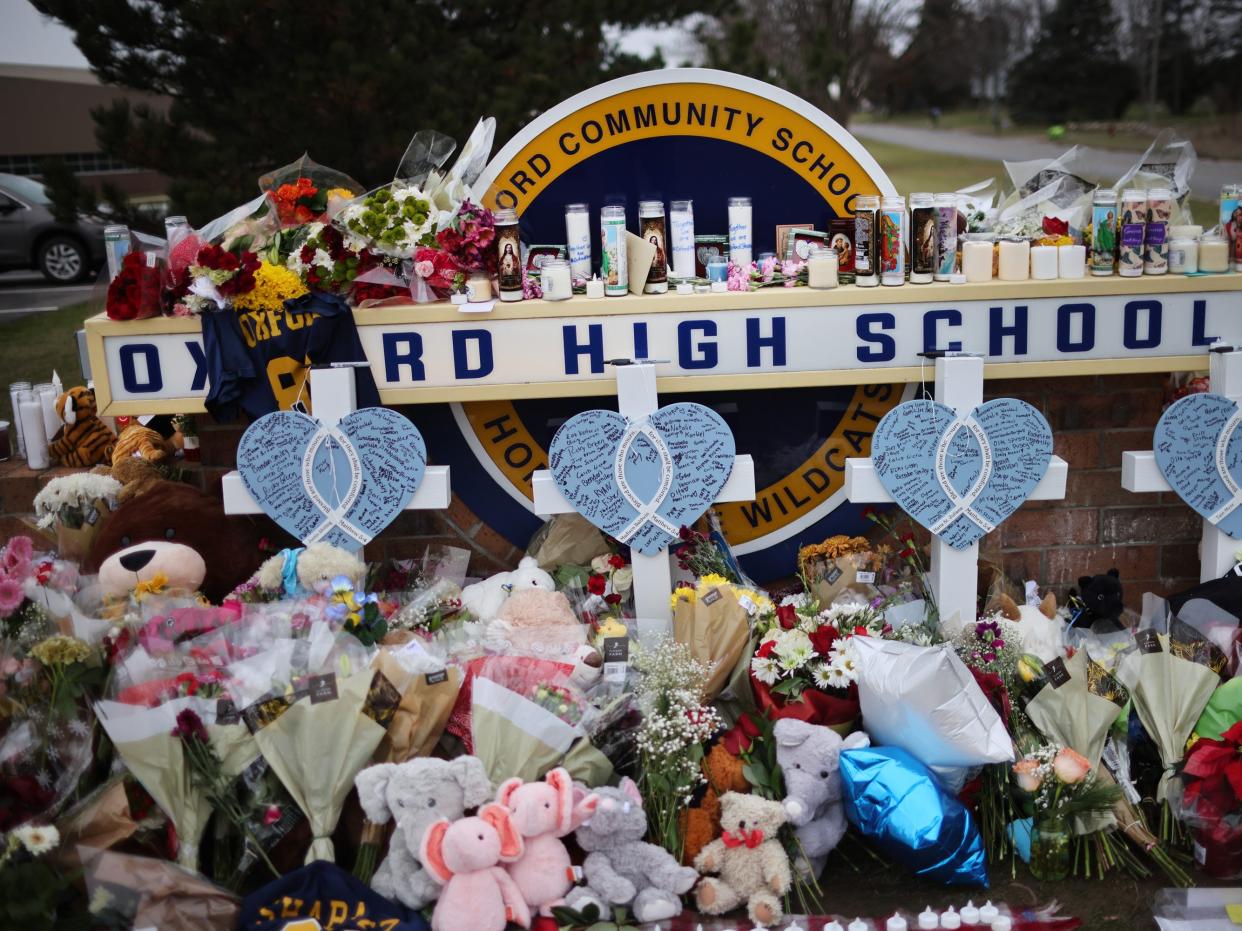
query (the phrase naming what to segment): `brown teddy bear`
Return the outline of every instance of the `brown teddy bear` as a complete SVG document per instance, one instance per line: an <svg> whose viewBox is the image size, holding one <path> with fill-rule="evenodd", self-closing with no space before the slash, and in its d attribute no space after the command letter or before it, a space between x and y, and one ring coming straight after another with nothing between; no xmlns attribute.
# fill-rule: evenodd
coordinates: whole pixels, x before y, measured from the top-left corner
<svg viewBox="0 0 1242 931"><path fill-rule="evenodd" d="M768 800L755 795L727 792L721 798L721 822L723 834L700 851L693 866L702 874L714 873L718 876L702 878L695 890L698 909L705 914L720 915L746 903L750 920L760 926L769 927L783 918L781 899L791 888L792 874L789 860L777 833L788 818L781 801Z"/></svg>
<svg viewBox="0 0 1242 931"><path fill-rule="evenodd" d="M699 797L680 813L679 818L683 842L682 862L687 865L692 863L701 850L720 835L721 796L727 792L744 793L750 791L750 785L743 774L744 760L728 751L722 739L716 739L699 765L706 782Z"/></svg>

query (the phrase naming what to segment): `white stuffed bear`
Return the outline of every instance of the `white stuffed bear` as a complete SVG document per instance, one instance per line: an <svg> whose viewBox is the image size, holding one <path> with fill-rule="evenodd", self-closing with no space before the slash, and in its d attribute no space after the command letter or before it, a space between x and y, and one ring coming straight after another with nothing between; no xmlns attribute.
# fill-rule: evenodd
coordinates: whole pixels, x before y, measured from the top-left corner
<svg viewBox="0 0 1242 931"><path fill-rule="evenodd" d="M496 618L510 593L523 588L537 588L555 592L555 582L551 575L540 568L537 561L531 557L523 557L515 571L498 573L484 580L464 587L461 598L463 606L479 621L490 622Z"/></svg>
<svg viewBox="0 0 1242 931"><path fill-rule="evenodd" d="M304 548L286 549L265 561L258 570L257 579L259 586L266 592L290 597L313 593L326 594L334 578L345 575L356 588L366 575L366 565L351 552L327 543L314 543Z"/></svg>

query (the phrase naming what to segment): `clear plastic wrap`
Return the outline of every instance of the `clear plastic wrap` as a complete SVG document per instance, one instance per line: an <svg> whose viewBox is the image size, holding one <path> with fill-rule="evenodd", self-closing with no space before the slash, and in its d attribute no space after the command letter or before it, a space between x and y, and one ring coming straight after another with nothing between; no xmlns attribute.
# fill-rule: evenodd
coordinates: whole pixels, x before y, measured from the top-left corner
<svg viewBox="0 0 1242 931"><path fill-rule="evenodd" d="M121 266L117 274L107 285L103 306L109 319L120 321L145 319L163 314L165 286L169 281L166 262L167 249L164 240L131 232L131 247L121 261Z"/></svg>
<svg viewBox="0 0 1242 931"><path fill-rule="evenodd" d="M258 179L259 188L264 192L281 228L285 229L305 224L324 221L340 210L344 205L364 191L364 187L345 173L319 164L305 154L290 164L266 173Z"/></svg>

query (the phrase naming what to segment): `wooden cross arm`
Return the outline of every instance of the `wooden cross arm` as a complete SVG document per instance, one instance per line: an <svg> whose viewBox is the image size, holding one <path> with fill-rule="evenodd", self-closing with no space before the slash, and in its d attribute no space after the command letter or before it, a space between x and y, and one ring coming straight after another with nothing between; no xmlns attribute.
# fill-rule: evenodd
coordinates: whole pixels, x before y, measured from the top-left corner
<svg viewBox="0 0 1242 931"><path fill-rule="evenodd" d="M427 466L422 480L405 510L429 510L448 508L451 499L450 466ZM253 500L237 470L223 476L222 485L226 514L263 514L263 509Z"/></svg>
<svg viewBox="0 0 1242 931"><path fill-rule="evenodd" d="M869 458L846 458L845 492L847 499L855 503L892 503L893 499L881 482ZM1047 470L1028 500L1057 500L1065 498L1068 464L1060 456L1052 455Z"/></svg>
<svg viewBox="0 0 1242 931"><path fill-rule="evenodd" d="M755 478L753 458L747 454L735 456L732 471L716 500L720 502L739 501L752 501L755 497ZM575 507L560 493L549 470L536 470L533 475L534 511L539 516L575 512Z"/></svg>
<svg viewBox="0 0 1242 931"><path fill-rule="evenodd" d="M1173 490L1158 467L1153 451L1123 451L1121 484L1124 489L1131 492L1160 492Z"/></svg>

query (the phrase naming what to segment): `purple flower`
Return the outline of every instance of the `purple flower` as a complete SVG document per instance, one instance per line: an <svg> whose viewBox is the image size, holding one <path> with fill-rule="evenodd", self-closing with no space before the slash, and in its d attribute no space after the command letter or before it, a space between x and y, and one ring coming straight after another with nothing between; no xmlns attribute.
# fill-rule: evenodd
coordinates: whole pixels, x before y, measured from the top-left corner
<svg viewBox="0 0 1242 931"><path fill-rule="evenodd" d="M992 639L999 638L1001 631L998 623L991 621L983 621L976 624L975 635L977 639L986 641Z"/></svg>

